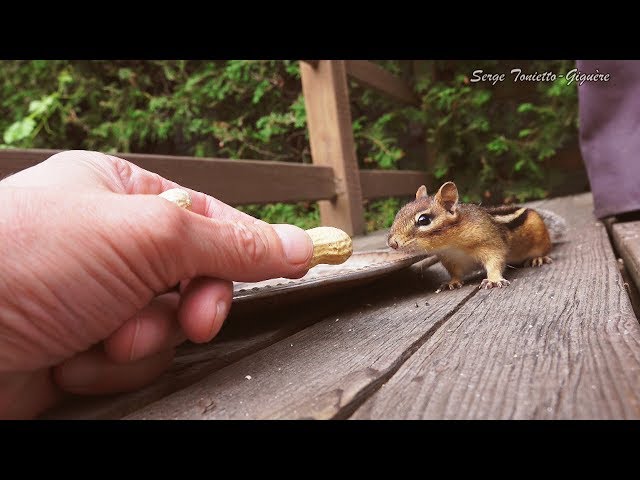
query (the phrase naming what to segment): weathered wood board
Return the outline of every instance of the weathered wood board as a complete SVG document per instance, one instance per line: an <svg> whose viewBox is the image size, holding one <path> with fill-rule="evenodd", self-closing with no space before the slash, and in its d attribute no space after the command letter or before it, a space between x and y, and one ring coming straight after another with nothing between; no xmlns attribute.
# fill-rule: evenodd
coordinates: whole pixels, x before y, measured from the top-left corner
<svg viewBox="0 0 640 480"><path fill-rule="evenodd" d="M632 278L637 288L640 289L640 221L634 221L632 222L616 223L612 225L612 235L618 251L625 264L625 268Z"/></svg>
<svg viewBox="0 0 640 480"><path fill-rule="evenodd" d="M509 288L496 291L482 291L471 298L409 359L387 383L355 412L354 418L363 419L396 418L443 419L611 419L640 418L640 328L631 308L604 226L593 217L590 195L582 195L549 201L544 207L566 216L570 227L567 242L559 246L554 254L555 263L536 269L520 269Z"/></svg>
<svg viewBox="0 0 640 480"><path fill-rule="evenodd" d="M205 379L146 407L126 418L230 419L235 418L343 418L382 381L396 369L434 330L475 288L469 287L435 298L434 289L445 276L439 264L424 272L424 279L416 272L405 271L352 296L351 305L340 312L209 376ZM300 317L308 314L301 310Z"/></svg>

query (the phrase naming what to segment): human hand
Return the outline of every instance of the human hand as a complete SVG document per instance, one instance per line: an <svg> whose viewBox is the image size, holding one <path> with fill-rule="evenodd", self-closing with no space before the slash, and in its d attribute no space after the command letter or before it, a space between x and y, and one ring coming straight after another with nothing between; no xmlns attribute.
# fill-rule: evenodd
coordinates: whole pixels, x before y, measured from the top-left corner
<svg viewBox="0 0 640 480"><path fill-rule="evenodd" d="M171 364L174 347L187 339L205 343L216 336L231 306L234 281L256 281L277 277L300 278L308 270L314 246L305 231L291 225L270 225L245 214L209 196L187 189L193 198L191 212L158 197L161 192L181 186L116 157L85 151L61 152L42 163L0 181L0 359L0 418L32 418L54 404L64 391L81 394L104 394L136 389L150 382ZM164 293L180 282L180 292Z"/></svg>

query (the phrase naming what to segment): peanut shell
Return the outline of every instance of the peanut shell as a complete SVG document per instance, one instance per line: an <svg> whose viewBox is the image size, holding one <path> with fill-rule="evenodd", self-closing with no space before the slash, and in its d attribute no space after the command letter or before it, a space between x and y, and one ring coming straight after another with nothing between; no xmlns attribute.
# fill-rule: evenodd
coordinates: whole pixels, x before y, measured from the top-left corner
<svg viewBox="0 0 640 480"><path fill-rule="evenodd" d="M182 208L189 210L191 209L192 203L190 195L187 191L179 188L175 188L166 191L158 195L168 200Z"/></svg>
<svg viewBox="0 0 640 480"><path fill-rule="evenodd" d="M335 265L343 263L351 256L353 252L352 239L348 234L338 228L330 227L319 227L311 229L305 231L312 238L314 248L310 268L320 264L330 264Z"/></svg>

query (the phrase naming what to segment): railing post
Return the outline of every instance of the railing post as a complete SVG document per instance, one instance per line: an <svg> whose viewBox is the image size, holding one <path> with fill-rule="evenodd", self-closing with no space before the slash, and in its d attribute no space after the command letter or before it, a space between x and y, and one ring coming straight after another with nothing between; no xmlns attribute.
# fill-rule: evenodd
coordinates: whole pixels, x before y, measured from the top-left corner
<svg viewBox="0 0 640 480"><path fill-rule="evenodd" d="M353 135L345 61L341 60L323 60L315 62L301 62L300 66L313 164L331 166L334 171L336 186L336 198L332 201L319 201L321 221L323 225L334 226L342 229L350 235L364 234L364 213L358 166Z"/></svg>

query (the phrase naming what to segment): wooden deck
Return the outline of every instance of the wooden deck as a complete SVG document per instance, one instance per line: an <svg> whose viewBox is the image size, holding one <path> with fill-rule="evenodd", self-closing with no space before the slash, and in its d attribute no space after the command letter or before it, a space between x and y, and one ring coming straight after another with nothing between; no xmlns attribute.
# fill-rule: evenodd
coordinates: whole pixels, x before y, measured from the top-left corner
<svg viewBox="0 0 640 480"><path fill-rule="evenodd" d="M629 297L629 286L620 271L619 253L633 278L639 278L640 224L614 224L610 234L620 245L614 250L606 227L593 217L590 194L543 201L543 206L566 217L569 227L567 241L555 247L553 264L539 268L509 269L505 276L513 283L506 289L478 290L478 278L459 290L434 294L436 287L447 276L440 263L423 269L420 263L369 284L294 305L276 307L257 313L233 312L220 336L208 345L185 344L180 349L172 369L152 385L133 393L109 397L76 399L46 414L43 418L220 419L610 419L640 418L640 328ZM384 236L376 235L356 240L358 249L381 247Z"/></svg>

